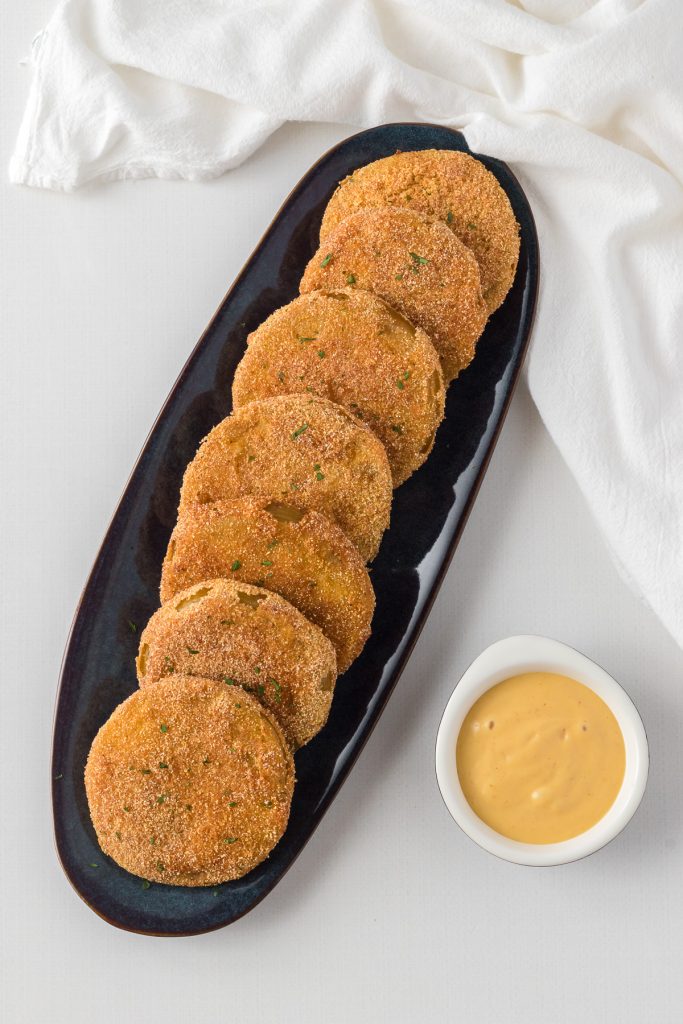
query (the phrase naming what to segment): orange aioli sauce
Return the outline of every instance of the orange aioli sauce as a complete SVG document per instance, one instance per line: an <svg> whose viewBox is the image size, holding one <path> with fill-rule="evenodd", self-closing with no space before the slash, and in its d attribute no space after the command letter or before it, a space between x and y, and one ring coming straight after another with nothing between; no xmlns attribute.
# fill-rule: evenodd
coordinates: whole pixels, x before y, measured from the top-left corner
<svg viewBox="0 0 683 1024"><path fill-rule="evenodd" d="M589 688L569 677L545 672L530 672L506 679L484 693L471 708L463 722L456 745L457 772L464 795L477 816L498 833L523 843L546 844L571 839L595 825L611 807L620 789L625 774L625 747L621 730L609 706Z"/></svg>

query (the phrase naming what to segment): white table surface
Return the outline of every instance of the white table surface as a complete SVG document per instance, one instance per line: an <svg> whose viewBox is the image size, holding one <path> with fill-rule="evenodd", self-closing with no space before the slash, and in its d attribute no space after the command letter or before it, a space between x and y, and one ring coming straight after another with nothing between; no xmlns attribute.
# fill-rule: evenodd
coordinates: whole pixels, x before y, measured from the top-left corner
<svg viewBox="0 0 683 1024"><path fill-rule="evenodd" d="M66 196L0 185L1 474L2 662L0 733L1 895L0 1018L8 1024L213 1023L475 1022L479 1024L618 1024L682 1021L683 879L681 808L683 793L683 655L648 609L624 586L563 462L543 429L524 384L520 386L475 508L439 598L404 675L366 750L317 833L282 883L254 912L224 931L188 939L162 940L128 934L104 924L77 898L62 873L53 850L49 792L50 733L57 674L71 617L94 555L146 433L192 346L286 193L319 154L349 131L319 125L284 128L244 166L212 184L149 182L109 185ZM651 775L644 803L628 830L603 852L569 867L527 870L492 859L461 835L442 805L433 772L434 736L444 704L461 672L487 643L514 632L540 632L565 640L594 657L627 687L643 715L651 746ZM54 0L33 0L0 8L3 168L9 157L26 93L29 73L15 66L49 13Z"/></svg>

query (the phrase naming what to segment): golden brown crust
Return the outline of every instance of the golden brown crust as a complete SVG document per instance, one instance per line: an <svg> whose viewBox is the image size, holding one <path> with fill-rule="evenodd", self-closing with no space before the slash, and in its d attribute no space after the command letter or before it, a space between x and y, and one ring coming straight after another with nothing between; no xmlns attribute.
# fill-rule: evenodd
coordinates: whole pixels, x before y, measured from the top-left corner
<svg viewBox="0 0 683 1024"><path fill-rule="evenodd" d="M259 587L224 579L210 579L181 591L154 613L142 633L136 666L140 686L144 687L162 678L176 674L221 680L224 685L242 687L255 694L276 718L294 750L307 742L326 724L336 679L336 659L333 646L323 633L282 597Z"/></svg>
<svg viewBox="0 0 683 1024"><path fill-rule="evenodd" d="M440 220L431 222L411 210L387 206L373 209L363 209L342 221L328 235L306 268L300 287L302 294L318 289L331 291L348 285L373 292L427 333L439 354L445 381L451 381L474 357L476 343L486 323L487 310L482 297L478 265L473 255Z"/></svg>
<svg viewBox="0 0 683 1024"><path fill-rule="evenodd" d="M214 884L244 876L268 856L286 829L294 784L294 762L279 728L268 712L249 694L206 679L175 676L138 691L117 707L94 739L85 770L85 785L91 815L101 849L127 871L155 882L190 886Z"/></svg>
<svg viewBox="0 0 683 1024"><path fill-rule="evenodd" d="M384 447L369 429L356 421L340 406L312 395L287 395L248 404L217 425L204 440L185 473L181 494L180 514L191 504L203 504L250 494L288 502L299 508L319 511L336 523L356 546L366 562L376 555L383 532L388 527L392 493L391 473Z"/></svg>
<svg viewBox="0 0 683 1024"><path fill-rule="evenodd" d="M263 587L282 596L323 631L336 648L338 672L344 672L361 651L369 635L375 600L368 572L356 548L336 525L315 511L304 511L286 503L248 496L242 498L188 508L174 529L163 566L160 593L161 601L165 603L177 593L206 579L222 577Z"/></svg>
<svg viewBox="0 0 683 1024"><path fill-rule="evenodd" d="M428 336L372 293L349 288L332 293L314 292L301 296L275 312L248 338L248 348L235 373L232 393L235 408L252 401L292 393L314 393L341 405L373 430L387 450L395 488L425 461L433 445L436 430L443 417L445 390L438 356Z"/></svg>
<svg viewBox="0 0 683 1024"><path fill-rule="evenodd" d="M321 229L321 241L330 235L342 220L363 208L390 206L406 207L433 219L445 222L458 238L473 251L479 265L482 291L489 313L495 311L503 301L514 279L519 253L519 228L506 194L494 176L480 161L465 153L445 150L398 153L360 168L340 183L325 211Z"/></svg>

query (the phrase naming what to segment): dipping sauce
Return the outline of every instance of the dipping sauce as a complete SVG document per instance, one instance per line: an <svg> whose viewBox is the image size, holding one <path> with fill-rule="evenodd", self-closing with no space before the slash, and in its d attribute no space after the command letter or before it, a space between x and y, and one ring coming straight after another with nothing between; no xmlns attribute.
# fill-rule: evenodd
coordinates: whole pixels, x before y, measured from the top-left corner
<svg viewBox="0 0 683 1024"><path fill-rule="evenodd" d="M570 677L544 672L531 672L508 678L485 692L470 709L459 732L456 750L457 771L463 792L472 809L486 824L504 836L524 843L547 844L571 839L595 825L611 807L619 791L625 774L625 747L621 730L610 708L595 692Z"/></svg>

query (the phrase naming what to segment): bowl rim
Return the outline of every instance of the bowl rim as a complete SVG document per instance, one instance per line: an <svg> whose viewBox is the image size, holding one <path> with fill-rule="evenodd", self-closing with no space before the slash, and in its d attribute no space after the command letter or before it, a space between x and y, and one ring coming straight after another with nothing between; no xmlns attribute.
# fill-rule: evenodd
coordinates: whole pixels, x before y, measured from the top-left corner
<svg viewBox="0 0 683 1024"><path fill-rule="evenodd" d="M456 685L446 705L437 731L435 757L437 783L443 800L450 814L464 833L487 852L512 863L529 866L552 866L569 863L586 857L608 844L627 826L642 800L649 772L649 750L644 725L636 707L622 686L598 664L577 650L559 641L544 636L521 634L498 640L485 649L470 665ZM535 671L554 672L569 676L584 684L603 699L615 716L623 735L626 754L624 779L612 806L600 820L588 830L563 842L543 844L522 843L499 834L478 817L465 798L458 776L455 755L456 743L464 718L476 700L491 687L514 675Z"/></svg>

